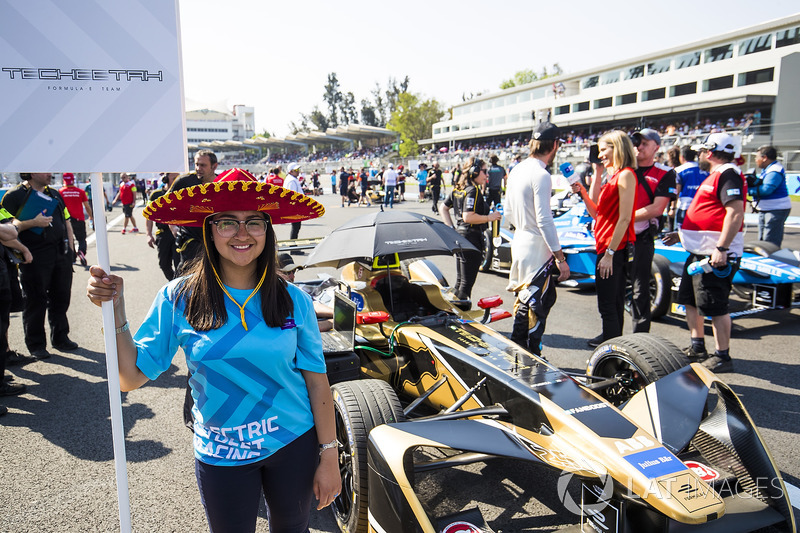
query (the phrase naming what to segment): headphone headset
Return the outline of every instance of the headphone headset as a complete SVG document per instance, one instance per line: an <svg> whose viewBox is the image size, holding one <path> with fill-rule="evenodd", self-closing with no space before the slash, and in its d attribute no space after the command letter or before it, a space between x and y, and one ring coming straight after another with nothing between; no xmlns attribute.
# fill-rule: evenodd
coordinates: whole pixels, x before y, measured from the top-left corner
<svg viewBox="0 0 800 533"><path fill-rule="evenodd" d="M470 173L470 179L474 180L474 179L478 177L484 165L484 161L480 159L476 159L471 168Z"/></svg>

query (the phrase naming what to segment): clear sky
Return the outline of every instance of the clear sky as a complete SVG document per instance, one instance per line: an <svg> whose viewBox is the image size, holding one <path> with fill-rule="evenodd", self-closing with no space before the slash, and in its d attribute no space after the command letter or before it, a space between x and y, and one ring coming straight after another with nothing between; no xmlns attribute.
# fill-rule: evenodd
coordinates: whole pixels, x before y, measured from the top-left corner
<svg viewBox="0 0 800 533"><path fill-rule="evenodd" d="M265 129L281 137L289 133L287 124L318 105L325 111L322 96L328 73L336 71L342 91L353 91L358 105L378 81L384 88L389 77L410 77L410 91L435 98L446 106L460 102L462 93L497 91L500 82L526 67L538 71L557 62L568 74L687 43L797 13L800 7L796 0L772 0L756 4L749 0L703 2L680 0L655 2L566 0L547 2L536 0L405 0L401 1L367 0L324 1L320 0L179 0L182 32L185 95L192 108L243 105L254 106L257 133Z"/></svg>

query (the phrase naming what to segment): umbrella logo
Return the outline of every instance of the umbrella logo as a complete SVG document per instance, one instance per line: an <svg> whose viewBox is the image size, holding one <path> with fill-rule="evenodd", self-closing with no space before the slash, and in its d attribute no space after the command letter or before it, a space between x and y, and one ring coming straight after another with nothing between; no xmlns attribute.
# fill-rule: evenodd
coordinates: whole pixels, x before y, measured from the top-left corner
<svg viewBox="0 0 800 533"><path fill-rule="evenodd" d="M390 245L407 246L414 245L426 242L429 240L426 238L415 238L413 239L407 239L388 241L384 241L384 244Z"/></svg>

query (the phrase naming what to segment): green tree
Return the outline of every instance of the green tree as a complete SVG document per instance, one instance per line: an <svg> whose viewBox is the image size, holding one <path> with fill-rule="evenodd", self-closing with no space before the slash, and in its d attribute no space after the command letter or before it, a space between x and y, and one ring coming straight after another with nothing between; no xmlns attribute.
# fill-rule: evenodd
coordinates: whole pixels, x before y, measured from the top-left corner
<svg viewBox="0 0 800 533"><path fill-rule="evenodd" d="M252 138L260 137L267 138L269 138L275 136L265 129L260 133L255 134Z"/></svg>
<svg viewBox="0 0 800 533"><path fill-rule="evenodd" d="M368 126L379 126L378 121L379 119L377 115L376 108L369 99L361 99L361 109L360 113L361 117L361 123Z"/></svg>
<svg viewBox="0 0 800 533"><path fill-rule="evenodd" d="M343 99L336 72L328 73L328 80L324 88L323 98L329 109L328 122L331 127L337 127L339 124L339 110Z"/></svg>
<svg viewBox="0 0 800 533"><path fill-rule="evenodd" d="M357 112L355 106L355 95L351 92L343 93L340 103L340 114L343 124L346 125L358 122L357 117Z"/></svg>
<svg viewBox="0 0 800 533"><path fill-rule="evenodd" d="M315 126L319 131L324 132L328 129L329 125L328 117L321 111L319 110L318 106L315 106L310 114L308 118Z"/></svg>
<svg viewBox="0 0 800 533"><path fill-rule="evenodd" d="M524 69L515 73L512 78L502 81L500 85L500 89L506 89L545 79L551 77L557 76L563 73L563 71L558 62L552 65L552 70L548 73L547 66L543 67L540 73L535 72L531 69Z"/></svg>
<svg viewBox="0 0 800 533"><path fill-rule="evenodd" d="M402 158L419 154L419 146L416 142L421 139L430 137L433 124L441 119L444 112L441 104L434 99L422 100L421 96L402 91L398 96L395 104L395 108L386 127L399 134L402 142L399 146L399 153Z"/></svg>

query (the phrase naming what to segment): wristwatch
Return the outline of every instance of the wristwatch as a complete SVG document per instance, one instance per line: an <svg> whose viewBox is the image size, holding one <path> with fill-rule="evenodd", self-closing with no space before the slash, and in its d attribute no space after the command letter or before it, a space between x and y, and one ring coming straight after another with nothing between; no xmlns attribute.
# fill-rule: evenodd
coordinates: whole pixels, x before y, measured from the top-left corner
<svg viewBox="0 0 800 533"><path fill-rule="evenodd" d="M721 246L716 246L716 249L721 252L725 252L729 251L729 248Z"/></svg>
<svg viewBox="0 0 800 533"><path fill-rule="evenodd" d="M319 454L322 455L322 453L328 449L333 448L337 448L341 445L337 439L334 439L334 440L328 443L323 444L319 444Z"/></svg>
<svg viewBox="0 0 800 533"><path fill-rule="evenodd" d="M608 248L606 250L606 254L607 252L609 256L613 257L613 256L615 253L614 249Z"/></svg>

